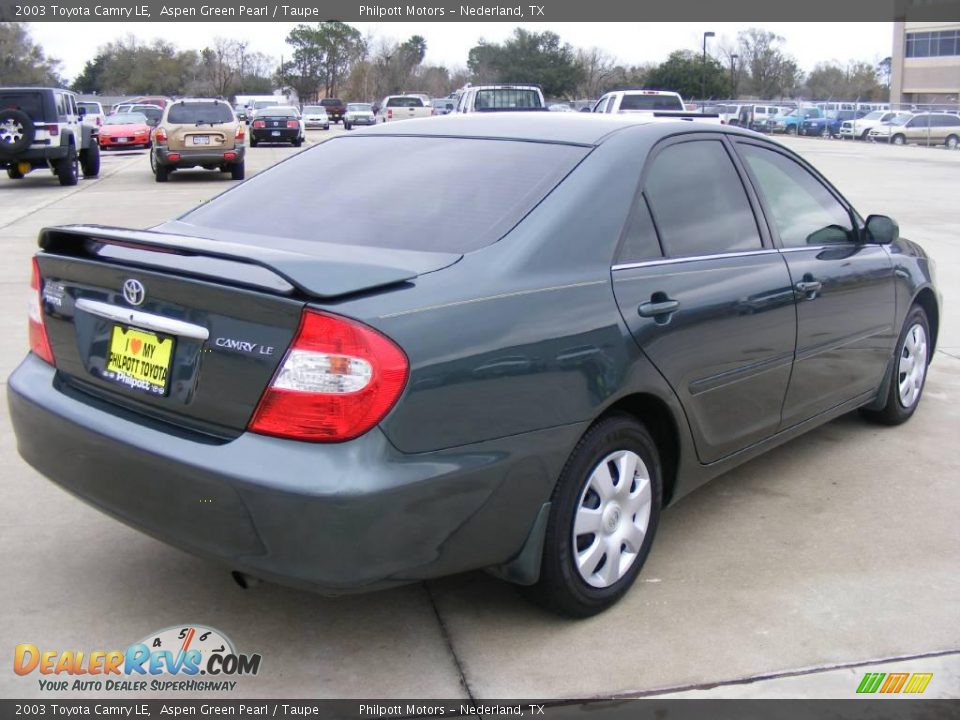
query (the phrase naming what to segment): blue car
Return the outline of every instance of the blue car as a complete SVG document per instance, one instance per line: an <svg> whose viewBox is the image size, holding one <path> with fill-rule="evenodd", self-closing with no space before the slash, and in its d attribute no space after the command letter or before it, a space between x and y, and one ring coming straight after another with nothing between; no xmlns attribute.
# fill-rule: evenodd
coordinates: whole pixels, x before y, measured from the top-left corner
<svg viewBox="0 0 960 720"><path fill-rule="evenodd" d="M827 112L824 117L812 117L805 119L800 128L800 134L809 136L838 137L841 125L846 121L850 121L864 117L869 112L866 110L835 110Z"/></svg>

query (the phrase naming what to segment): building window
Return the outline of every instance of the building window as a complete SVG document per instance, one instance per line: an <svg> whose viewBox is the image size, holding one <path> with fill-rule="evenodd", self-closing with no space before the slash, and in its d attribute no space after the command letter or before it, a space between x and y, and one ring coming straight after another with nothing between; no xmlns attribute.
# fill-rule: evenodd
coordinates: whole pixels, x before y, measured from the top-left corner
<svg viewBox="0 0 960 720"><path fill-rule="evenodd" d="M960 30L948 30L947 31L906 33L905 57L912 58L948 56L960 56Z"/></svg>

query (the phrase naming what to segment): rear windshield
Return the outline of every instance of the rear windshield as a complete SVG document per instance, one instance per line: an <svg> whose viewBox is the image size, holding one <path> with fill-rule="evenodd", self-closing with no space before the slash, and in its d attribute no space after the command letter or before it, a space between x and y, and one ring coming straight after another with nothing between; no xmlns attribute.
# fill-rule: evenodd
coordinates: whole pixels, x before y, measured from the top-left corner
<svg viewBox="0 0 960 720"><path fill-rule="evenodd" d="M327 98L329 99L321 99L321 105L328 106L338 106L344 103L339 99L333 99Z"/></svg>
<svg viewBox="0 0 960 720"><path fill-rule="evenodd" d="M23 92L19 93L15 92L5 91L0 94L0 109L6 109L11 108L21 110L34 119L38 119L43 117L42 95L38 93Z"/></svg>
<svg viewBox="0 0 960 720"><path fill-rule="evenodd" d="M78 108L83 108L89 113L102 113L102 109L98 103L90 102L76 102Z"/></svg>
<svg viewBox="0 0 960 720"><path fill-rule="evenodd" d="M372 112L372 104L352 103L347 105L347 110L355 112Z"/></svg>
<svg viewBox="0 0 960 720"><path fill-rule="evenodd" d="M330 140L277 165L182 217L184 222L203 227L222 228L260 235L398 249L463 253L481 248L500 239L576 166L590 149L567 145L513 141L433 137L353 136Z"/></svg>
<svg viewBox="0 0 960 720"><path fill-rule="evenodd" d="M205 103L176 103L170 108L167 118L168 122L175 124L202 123L230 123L234 120L232 111L228 105L221 103L203 102Z"/></svg>
<svg viewBox="0 0 960 720"><path fill-rule="evenodd" d="M387 100L386 107L423 107L424 104L422 99L418 97L408 97L392 97Z"/></svg>
<svg viewBox="0 0 960 720"><path fill-rule="evenodd" d="M473 109L539 109L543 107L539 94L536 90L507 88L477 90Z"/></svg>
<svg viewBox="0 0 960 720"><path fill-rule="evenodd" d="M313 114L326 113L325 107L320 106L307 106L303 108L303 114Z"/></svg>
<svg viewBox="0 0 960 720"><path fill-rule="evenodd" d="M683 111L684 107L678 97L671 95L641 95L629 94L623 96L620 105L620 110L652 110Z"/></svg>
<svg viewBox="0 0 960 720"><path fill-rule="evenodd" d="M274 106L262 109L257 113L257 117L297 117L298 113L295 109L290 107Z"/></svg>

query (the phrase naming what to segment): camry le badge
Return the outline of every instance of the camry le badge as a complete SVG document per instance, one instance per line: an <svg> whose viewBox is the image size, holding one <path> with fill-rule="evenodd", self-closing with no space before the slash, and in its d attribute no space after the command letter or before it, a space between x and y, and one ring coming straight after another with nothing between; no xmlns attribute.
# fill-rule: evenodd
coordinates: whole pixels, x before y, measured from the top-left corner
<svg viewBox="0 0 960 720"><path fill-rule="evenodd" d="M132 305L141 305L145 298L145 289L142 283L134 279L127 279L124 283L122 289L122 293L125 300Z"/></svg>

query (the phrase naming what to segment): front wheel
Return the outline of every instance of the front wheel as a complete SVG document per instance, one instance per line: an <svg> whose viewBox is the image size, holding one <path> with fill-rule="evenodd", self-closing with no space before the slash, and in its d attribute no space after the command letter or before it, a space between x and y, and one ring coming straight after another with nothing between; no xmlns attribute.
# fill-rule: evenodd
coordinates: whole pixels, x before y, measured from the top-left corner
<svg viewBox="0 0 960 720"><path fill-rule="evenodd" d="M563 615L574 617L588 617L609 608L625 595L637 577L649 553L658 524L662 494L661 466L656 445L644 426L630 416L617 414L600 420L589 429L575 448L561 474L553 498L546 533L539 582L523 590L534 602Z"/></svg>
<svg viewBox="0 0 960 720"><path fill-rule="evenodd" d="M930 358L931 335L927 316L921 305L913 305L908 313L898 341L894 362L893 374L883 407L878 410L864 410L863 414L869 419L887 425L898 425L909 419L915 411L921 399Z"/></svg>
<svg viewBox="0 0 960 720"><path fill-rule="evenodd" d="M798 128L795 126L790 126L786 128L786 134L796 136L798 133Z"/></svg>
<svg viewBox="0 0 960 720"><path fill-rule="evenodd" d="M902 146L906 144L906 139L904 135L898 134L893 136L892 141L894 145Z"/></svg>
<svg viewBox="0 0 960 720"><path fill-rule="evenodd" d="M955 135L951 135L946 138L945 144L947 148L952 149L956 149L960 143L960 139Z"/></svg>

